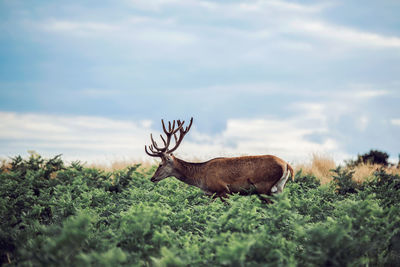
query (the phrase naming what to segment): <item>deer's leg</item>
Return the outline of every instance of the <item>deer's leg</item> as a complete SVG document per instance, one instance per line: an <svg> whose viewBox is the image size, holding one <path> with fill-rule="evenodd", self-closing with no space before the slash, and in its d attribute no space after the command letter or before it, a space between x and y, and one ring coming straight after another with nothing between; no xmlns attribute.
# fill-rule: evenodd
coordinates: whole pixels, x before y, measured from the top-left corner
<svg viewBox="0 0 400 267"><path fill-rule="evenodd" d="M272 200L259 194L257 194L257 195L262 202L268 204L272 204L273 202Z"/></svg>
<svg viewBox="0 0 400 267"><path fill-rule="evenodd" d="M218 195L218 196L222 202L225 202L225 199L228 199L229 197L227 193L225 192L223 192Z"/></svg>
<svg viewBox="0 0 400 267"><path fill-rule="evenodd" d="M225 202L225 199L228 198L229 198L228 195L230 192L229 187L226 185L221 184L219 185L214 187L213 190L216 193L213 196L214 201L218 196L220 198L222 202Z"/></svg>
<svg viewBox="0 0 400 267"><path fill-rule="evenodd" d="M223 199L229 198L228 193L225 191L215 191L213 192L209 191L205 191L205 194L211 198L213 202L214 201L218 198L220 198L221 200L221 201L225 202L225 200Z"/></svg>
<svg viewBox="0 0 400 267"><path fill-rule="evenodd" d="M218 193L211 195L209 193L208 197L209 195L212 199L211 203L212 202L213 202L218 198L220 198L221 201L225 203L225 199L229 198L229 196L225 193L223 194Z"/></svg>
<svg viewBox="0 0 400 267"><path fill-rule="evenodd" d="M262 201L263 202L269 204L274 203L268 198L261 195L271 195L271 183L265 182L260 182L255 184L253 182L252 184L255 188L255 192L257 195Z"/></svg>

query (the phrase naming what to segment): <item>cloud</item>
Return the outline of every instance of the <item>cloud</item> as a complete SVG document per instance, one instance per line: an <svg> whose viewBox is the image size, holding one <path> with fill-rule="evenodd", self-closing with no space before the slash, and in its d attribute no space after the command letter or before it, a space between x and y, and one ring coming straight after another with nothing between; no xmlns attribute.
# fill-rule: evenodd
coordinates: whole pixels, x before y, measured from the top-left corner
<svg viewBox="0 0 400 267"><path fill-rule="evenodd" d="M100 22L86 22L78 21L58 20L53 19L42 24L42 28L47 31L62 33L71 33L79 35L99 34L110 33L119 29L117 26L111 24Z"/></svg>
<svg viewBox="0 0 400 267"><path fill-rule="evenodd" d="M195 114L207 121L199 133L195 127L180 151L193 146L188 152L199 151L199 155L217 156L221 153L248 154L272 151L293 158L312 150L341 151L345 142L347 151L356 153L370 145L382 146L393 154L399 145L387 138L377 140L376 136L396 136L398 85L396 73L399 42L398 30L385 19L370 23L367 18L338 16L339 11L348 8L348 15L354 12L352 5L313 4L297 1L220 1L170 0L138 1L127 0L111 4L103 3L95 7L84 3L56 5L42 3L34 9L27 5L10 6L3 28L7 29L3 38L6 42L4 67L7 71L0 96L4 110L28 110L77 114L100 114L124 119L131 114L136 118L157 118L161 115ZM73 151L80 147L94 157L103 153L143 155L143 147L129 144L134 136L141 144L148 143L148 133L159 127L148 120L144 126L137 121L116 121L100 117L58 116L13 113L1 115L12 123L3 129L2 143L12 151L24 151L32 146L45 147L46 151L64 150ZM293 156L287 147L274 147L294 139L300 150ZM358 8L363 11L371 12L376 4L369 3ZM386 129L377 124L381 119L385 121ZM255 129L253 134L245 132L244 128ZM292 135L285 136L285 129L289 129ZM165 103L169 103L169 107L160 109ZM258 131L267 138L258 137Z"/></svg>
<svg viewBox="0 0 400 267"><path fill-rule="evenodd" d="M215 11L220 11L223 9L228 10L239 10L249 12L264 12L271 9L283 11L289 11L303 13L319 12L327 7L331 6L331 4L306 5L302 4L293 3L286 1L271 0L267 1L262 0L250 1L236 1L216 2L200 0L154 0L150 1L130 0L129 2L131 6L139 9L156 12L160 12L164 8L200 8L203 12L204 10Z"/></svg>
<svg viewBox="0 0 400 267"><path fill-rule="evenodd" d="M316 40L309 40L309 42L299 41L294 41L298 45L292 45L283 37L289 33L304 37L310 36L315 39L321 39L335 42L334 46L343 45L347 47L367 47L400 48L400 38L396 36L386 36L376 33L356 29L343 25L338 25L329 23L321 19L319 15L324 11L335 6L334 2L329 2L321 4L302 4L285 1L280 1L276 0L266 1L261 0L255 1L223 2L193 1L163 0L151 1L137 1L135 0L130 3L136 7L152 10L160 11L166 7L176 7L191 11L187 14L192 14L192 11L200 8L201 12L206 12L205 18L215 18L215 17L241 21L251 26L241 33L244 37L256 39L254 40L273 37L275 41L286 43L285 47L289 49L310 49L310 43L314 43ZM232 28L230 24L215 24L214 27L219 28L224 32Z"/></svg>
<svg viewBox="0 0 400 267"><path fill-rule="evenodd" d="M374 98L382 96L388 95L390 92L386 90L369 90L365 91L359 91L355 93L355 96L361 98Z"/></svg>
<svg viewBox="0 0 400 267"><path fill-rule="evenodd" d="M17 154L24 154L28 150L34 150L44 155L63 153L64 157L68 160L100 161L113 156L143 160L149 159L144 152L144 145L150 143L149 133L153 133L156 137L159 130L152 128L153 123L148 120L134 122L89 116L61 116L37 114L29 114L9 112L0 112L0 141L2 145L0 156L13 156ZM333 138L326 138L321 142L314 142L307 139L308 135L322 131L318 128L302 127L293 120L261 119L229 119L224 130L214 134L207 134L194 127L191 132L178 150L177 154L189 159L197 158L204 160L222 155L229 156L273 154L290 161L303 161L310 157L312 153L323 152L343 156L339 145Z"/></svg>
<svg viewBox="0 0 400 267"><path fill-rule="evenodd" d="M400 119L391 119L390 122L391 124L396 126L400 126Z"/></svg>
<svg viewBox="0 0 400 267"><path fill-rule="evenodd" d="M213 157L222 156L261 155L266 154L273 154L293 163L305 162L311 158L312 154L317 153L329 155L333 157L336 161L341 161L349 156L349 155L342 151L341 145L333 138L326 135L320 142L309 140L308 135L326 133L326 129L319 127L310 127L302 124L298 117L284 120L260 118L261 119L229 119L226 124L226 128L220 132L213 135L208 135L195 131L191 133L193 135L182 146L177 153L185 158L189 158L193 157L205 160Z"/></svg>
<svg viewBox="0 0 400 267"><path fill-rule="evenodd" d="M72 116L60 116L37 114L32 113L24 114L9 112L0 112L1 123L0 124L0 140L2 144L2 150L0 153L4 156L12 156L16 154L23 154L28 150L34 150L45 155L63 153L67 159L76 159L80 160L101 159L107 156L117 155L141 158L143 155L143 146L146 141L151 124L148 120L136 122L109 119L100 117Z"/></svg>
<svg viewBox="0 0 400 267"><path fill-rule="evenodd" d="M290 28L301 33L312 36L317 39L325 39L329 41L334 41L338 43L344 43L348 46L377 47L391 48L400 48L400 38L395 36L385 36L375 33L367 32L358 30L343 26L331 25L322 21L314 20L310 20L304 19L302 20L295 20L290 24Z"/></svg>
<svg viewBox="0 0 400 267"><path fill-rule="evenodd" d="M331 6L329 3L313 5L300 4L286 1L279 1L275 0L267 1L259 0L257 1L251 1L239 3L233 6L235 6L245 11L249 11L263 13L267 11L271 11L271 9L275 11L285 12L308 13L313 13L320 12L325 9Z"/></svg>
<svg viewBox="0 0 400 267"><path fill-rule="evenodd" d="M38 29L48 33L66 36L71 36L77 38L84 38L107 41L107 43L115 41L118 42L118 46L122 47L129 46L133 44L140 44L144 45L153 44L178 45L185 45L190 44L196 41L196 35L176 26L174 19L159 19L151 17L139 16L128 16L119 20L111 21L102 20L98 21L87 21L82 19L68 20L46 19L40 22L34 23Z"/></svg>
<svg viewBox="0 0 400 267"><path fill-rule="evenodd" d="M120 15L112 19L101 14L82 14L55 19L47 14L40 19L28 19L26 26L37 25L37 29L46 35L41 38L45 43L60 38L68 38L68 43L86 57L90 55L97 60L110 56L114 62L117 57L123 61L130 59L133 63L136 59L153 60L165 60L189 64L197 70L200 67L212 68L231 67L242 67L251 64L258 64L262 66L271 66L275 64L289 63L275 69L294 68L300 62L315 61L319 56L330 57L326 50L335 50L343 53L349 49L366 48L400 48L400 38L395 36L390 37L376 33L354 29L345 25L338 25L324 21L321 16L322 12L332 7L332 4L302 4L285 1L230 1L224 2L163 0L139 1L123 1L126 6L122 6L123 10L128 10L132 12L124 12L119 9ZM82 42L82 38L87 38L89 42ZM52 43L50 47L58 47Z"/></svg>
<svg viewBox="0 0 400 267"><path fill-rule="evenodd" d="M183 3L181 2L183 1L175 0L156 0L148 1L134 0L130 0L129 3L131 5L135 7L143 10L158 11L162 9L164 7L170 5L175 5Z"/></svg>

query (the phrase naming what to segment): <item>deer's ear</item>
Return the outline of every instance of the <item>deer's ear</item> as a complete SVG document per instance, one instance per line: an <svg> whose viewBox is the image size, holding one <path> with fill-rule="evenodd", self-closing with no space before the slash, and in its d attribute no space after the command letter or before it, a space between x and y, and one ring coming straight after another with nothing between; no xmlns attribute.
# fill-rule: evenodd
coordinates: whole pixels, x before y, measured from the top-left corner
<svg viewBox="0 0 400 267"><path fill-rule="evenodd" d="M164 154L161 158L162 162L164 162L168 161L169 157L169 156Z"/></svg>
<svg viewBox="0 0 400 267"><path fill-rule="evenodd" d="M173 162L173 157L175 157L171 154L169 154L167 158L166 156L167 161L172 162Z"/></svg>

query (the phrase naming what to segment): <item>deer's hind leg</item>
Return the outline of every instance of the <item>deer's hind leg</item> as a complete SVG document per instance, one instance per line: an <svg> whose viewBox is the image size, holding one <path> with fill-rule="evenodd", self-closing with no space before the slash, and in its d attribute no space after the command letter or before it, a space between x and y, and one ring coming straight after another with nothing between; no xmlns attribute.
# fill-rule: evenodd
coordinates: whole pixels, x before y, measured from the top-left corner
<svg viewBox="0 0 400 267"><path fill-rule="evenodd" d="M252 183L249 179L249 181L255 189L255 191L254 193L265 203L270 204L273 202L268 198L261 195L271 195L271 188L273 185L272 183L268 182L264 182Z"/></svg>

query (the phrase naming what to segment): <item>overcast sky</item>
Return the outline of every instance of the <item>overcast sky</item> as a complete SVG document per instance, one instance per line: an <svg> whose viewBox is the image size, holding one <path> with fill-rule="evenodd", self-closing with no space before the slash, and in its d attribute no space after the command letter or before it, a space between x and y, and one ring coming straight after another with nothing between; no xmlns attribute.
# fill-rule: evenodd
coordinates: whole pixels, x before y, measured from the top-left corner
<svg viewBox="0 0 400 267"><path fill-rule="evenodd" d="M119 159L147 159L143 147L150 142L149 133L160 134L160 119L194 119L194 125L176 153L182 157L207 159L213 157L257 154L275 154L291 162L304 161L314 153L327 154L339 161L373 149L386 150L396 162L400 148L400 0L364 1L340 0L326 1L235 0L228 1L166 0L74 1L34 1L0 0L0 157L25 155L29 149L48 156L62 153L67 160L97 161Z"/></svg>

